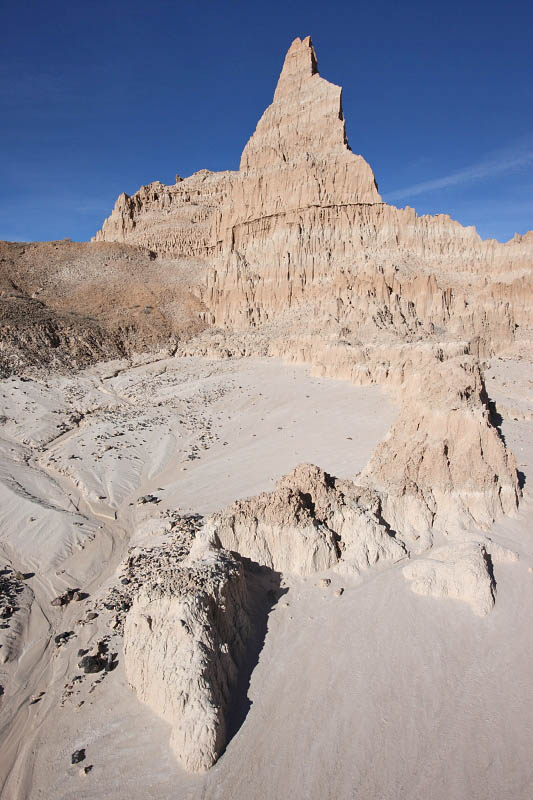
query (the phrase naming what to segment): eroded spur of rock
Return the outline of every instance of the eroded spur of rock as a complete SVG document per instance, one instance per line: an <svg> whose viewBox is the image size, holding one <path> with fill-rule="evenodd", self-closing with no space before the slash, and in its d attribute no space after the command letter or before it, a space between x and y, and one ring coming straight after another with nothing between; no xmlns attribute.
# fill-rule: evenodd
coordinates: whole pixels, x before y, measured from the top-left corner
<svg viewBox="0 0 533 800"><path fill-rule="evenodd" d="M223 511L212 515L205 526L216 543L229 550L235 551L261 565L282 572L305 575L334 568L356 574L379 562L394 562L406 556L406 548L381 518L381 503L377 494L368 488L359 487L350 480L337 479L316 466L305 464L299 466L278 481L274 491L262 493L254 498L236 501Z"/></svg>
<svg viewBox="0 0 533 800"><path fill-rule="evenodd" d="M401 389L402 403L399 415L388 434L377 447L368 465L356 480L377 491L382 499L383 514L390 525L409 541L411 548L425 550L432 544L432 529L449 535L462 537L461 531L480 528L486 531L501 514L510 514L516 511L521 493L514 456L508 449L493 421L479 362L474 357L465 356L441 362L437 361L423 373L413 369Z"/></svg>
<svg viewBox="0 0 533 800"><path fill-rule="evenodd" d="M212 546L205 535L199 535L193 544L190 554L178 565L144 583L134 600L126 619L124 634L124 654L127 679L139 698L171 725L171 747L184 768L193 772L203 772L214 764L227 743L227 715L237 683L239 667L251 629L248 611L247 590L243 566L239 559L228 552Z"/></svg>

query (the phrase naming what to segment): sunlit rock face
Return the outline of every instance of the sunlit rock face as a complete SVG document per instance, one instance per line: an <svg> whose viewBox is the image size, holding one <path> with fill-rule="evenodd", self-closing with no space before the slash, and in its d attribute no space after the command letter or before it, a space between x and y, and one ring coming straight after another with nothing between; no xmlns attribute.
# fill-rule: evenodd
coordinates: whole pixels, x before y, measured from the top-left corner
<svg viewBox="0 0 533 800"><path fill-rule="evenodd" d="M512 340L516 324L530 323L531 267L533 260L533 234L517 236L505 244L481 240L473 227L465 228L445 215L419 217L412 208L398 209L381 201L372 169L364 159L351 151L346 138L340 88L320 77L311 38L296 39L289 48L273 98L244 149L239 171L215 173L203 170L171 187L157 182L141 188L133 197L122 194L95 239L140 244L163 256L171 256L189 268L197 263L199 276L197 292L204 306L203 321L230 331L249 331L271 323L282 326L284 343L291 332L297 340L314 332L327 340L370 341L376 335L390 334L395 338L436 336L440 339L474 340L478 355L491 352ZM276 343L275 348L295 352L296 342L289 345Z"/></svg>

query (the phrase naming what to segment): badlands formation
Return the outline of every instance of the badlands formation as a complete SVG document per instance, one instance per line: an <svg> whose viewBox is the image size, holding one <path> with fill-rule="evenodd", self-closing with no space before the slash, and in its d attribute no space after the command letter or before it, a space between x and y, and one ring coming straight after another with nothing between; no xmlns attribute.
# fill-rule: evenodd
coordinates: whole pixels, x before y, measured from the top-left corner
<svg viewBox="0 0 533 800"><path fill-rule="evenodd" d="M527 521L531 508L529 467L533 465L532 333L533 231L501 245L442 215L424 216L383 203L370 165L347 144L340 89L320 76L310 37L292 42L272 100L243 151L239 171L199 172L169 187L156 181L130 197L124 193L92 242L0 243L1 375L0 570L1 796L6 799L143 798L406 798L529 798L532 790L533 632L527 616L533 599L533 539Z"/></svg>

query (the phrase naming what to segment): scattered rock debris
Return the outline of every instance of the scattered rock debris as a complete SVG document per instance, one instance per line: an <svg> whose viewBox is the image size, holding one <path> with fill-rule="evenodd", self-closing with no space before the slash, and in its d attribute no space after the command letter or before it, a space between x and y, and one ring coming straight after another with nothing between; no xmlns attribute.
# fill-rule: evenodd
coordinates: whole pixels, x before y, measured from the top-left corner
<svg viewBox="0 0 533 800"><path fill-rule="evenodd" d="M0 620L2 620L0 627L7 627L9 623L7 621L11 619L18 609L17 599L24 589L24 575L18 571L6 566L0 570Z"/></svg>
<svg viewBox="0 0 533 800"><path fill-rule="evenodd" d="M74 631L65 631L55 636L54 639L55 645L59 647L67 642L76 635Z"/></svg>
<svg viewBox="0 0 533 800"><path fill-rule="evenodd" d="M72 601L78 602L88 598L88 593L83 592L78 588L68 588L64 593L58 596L51 601L51 605L55 607L60 607L68 604Z"/></svg>
<svg viewBox="0 0 533 800"><path fill-rule="evenodd" d="M152 494L149 494L138 498L137 503L139 505L141 505L151 503L157 504L160 503L160 498Z"/></svg>
<svg viewBox="0 0 533 800"><path fill-rule="evenodd" d="M86 757L86 752L85 748L81 748L81 749L74 751L71 756L71 762L72 764L76 764L82 762Z"/></svg>
<svg viewBox="0 0 533 800"><path fill-rule="evenodd" d="M188 514L182 515L176 512L164 512L161 520L170 521L170 529L164 544L150 548L131 547L128 556L122 566L118 584L112 587L104 598L97 600L94 606L95 610L88 613L85 619L92 619L92 613L113 612L107 624L118 636L123 634L125 617L131 607L135 594L146 581L164 581L165 574L174 570L189 552L193 539L203 523L203 518L197 514Z"/></svg>

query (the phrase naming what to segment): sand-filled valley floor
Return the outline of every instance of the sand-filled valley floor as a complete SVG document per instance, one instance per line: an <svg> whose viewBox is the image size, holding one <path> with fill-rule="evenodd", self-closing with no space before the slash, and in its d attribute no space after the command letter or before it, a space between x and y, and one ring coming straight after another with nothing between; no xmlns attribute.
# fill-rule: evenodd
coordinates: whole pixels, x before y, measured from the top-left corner
<svg viewBox="0 0 533 800"><path fill-rule="evenodd" d="M486 384L505 413L501 429L527 479L519 515L496 524L490 536L519 554L520 561L498 566L496 607L482 620L459 600L423 598L411 592L398 564L362 577L330 573L331 585L320 585L326 573L304 578L281 576L269 608L260 610L259 633L233 715L231 740L219 762L204 775L191 775L180 768L169 747L169 727L138 700L127 684L114 609L104 607L130 547L150 548L166 538L174 513L208 515L238 498L272 489L276 480L302 461L317 464L341 478L358 474L394 420L397 406L381 387L354 387L346 382L310 377L307 369L269 360L164 359L134 366L119 362L102 364L74 378L8 379L0 383L2 464L0 508L2 565L24 573L15 614L1 629L2 797L50 800L145 798L366 798L523 798L531 785L532 701L530 682L533 636L526 612L533 601L533 540L527 521L532 507L527 477L533 457L532 409L527 400L531 362L513 357L493 360ZM105 673L81 674L78 654L104 635L117 666ZM50 602L69 586L79 588L82 598L59 609ZM86 757L81 765L71 765L71 753L83 747Z"/></svg>
<svg viewBox="0 0 533 800"><path fill-rule="evenodd" d="M76 673L76 652L100 630L100 620L80 629L75 623L98 592L105 591L129 545L146 542L146 522L164 516L166 510L206 514L242 497L272 488L277 479L302 461L322 464L336 474L350 476L361 470L394 418L394 405L378 387L356 389L347 383L309 377L307 368L284 366L272 360L206 361L202 359L165 359L133 367L121 362L106 363L75 378L9 379L1 382L1 550L3 563L28 575L20 607L11 624L4 623L3 664L3 775L5 796L24 797L31 792L33 757L38 742L40 770L50 768L53 781L70 762L71 737L78 738L79 713L75 702L60 705L65 686ZM131 702L141 716L136 723L142 733L146 713L125 685L118 666L111 689L112 713L121 730ZM91 597L66 610L53 608L50 601L67 586L75 584ZM54 636L72 628L76 632L69 644L55 650ZM52 730L54 757L40 762ZM43 690L46 694L36 703L28 706L28 699ZM124 711L117 715L118 693L123 692ZM57 724L66 760L57 751ZM65 797L76 794L79 788L65 786ZM73 732L66 734L66 715L74 724ZM84 736L96 721L86 719ZM58 797L63 790L57 785L49 796ZM92 702L85 702L84 714L92 708ZM105 707L98 704L98 719Z"/></svg>

